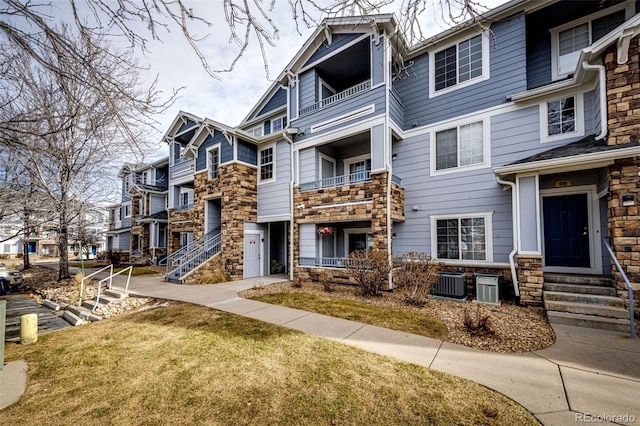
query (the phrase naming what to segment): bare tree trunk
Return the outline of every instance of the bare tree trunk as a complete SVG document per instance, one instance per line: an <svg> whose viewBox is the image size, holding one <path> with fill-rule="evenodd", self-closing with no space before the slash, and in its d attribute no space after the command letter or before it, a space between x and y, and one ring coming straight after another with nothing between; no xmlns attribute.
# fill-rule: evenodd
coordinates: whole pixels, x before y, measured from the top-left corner
<svg viewBox="0 0 640 426"><path fill-rule="evenodd" d="M60 252L59 261L59 273L58 280L62 280L70 278L68 259L68 251L67 247L68 241L67 207L67 196L64 192L61 196L61 207L59 210L59 234L58 247Z"/></svg>

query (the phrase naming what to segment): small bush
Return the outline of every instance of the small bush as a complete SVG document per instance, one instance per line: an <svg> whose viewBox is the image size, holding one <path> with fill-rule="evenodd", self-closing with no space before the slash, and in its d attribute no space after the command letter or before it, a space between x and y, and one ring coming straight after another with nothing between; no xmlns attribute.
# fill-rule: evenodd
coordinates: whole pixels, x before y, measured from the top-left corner
<svg viewBox="0 0 640 426"><path fill-rule="evenodd" d="M463 324L465 329L473 336L486 336L495 334L491 327L491 322L489 314L482 314L480 311L480 307L478 306L475 314L475 318L472 318L472 316L467 308L464 309L463 318Z"/></svg>
<svg viewBox="0 0 640 426"><path fill-rule="evenodd" d="M380 291L386 280L391 269L388 255L386 250L374 250L368 251L362 250L358 250L349 254L349 260L346 265L349 272L360 288L361 295L369 297L379 296Z"/></svg>
<svg viewBox="0 0 640 426"><path fill-rule="evenodd" d="M304 281L300 275L295 275L295 276L292 282L291 281L291 286L294 288L302 288L303 284Z"/></svg>
<svg viewBox="0 0 640 426"><path fill-rule="evenodd" d="M434 261L431 257L424 253L410 252L394 258L395 267L393 275L394 284L399 287L404 287L405 297L405 302L412 305L416 305L420 306L424 305L433 286L439 279L439 273L443 266L442 262Z"/></svg>
<svg viewBox="0 0 640 426"><path fill-rule="evenodd" d="M323 271L319 274L319 280L321 283L325 292L331 292L335 291L334 285L331 281L331 278L327 272Z"/></svg>
<svg viewBox="0 0 640 426"><path fill-rule="evenodd" d="M224 269L222 261L220 257L216 257L210 264L207 269L199 279L197 284L214 284L231 281L229 277Z"/></svg>

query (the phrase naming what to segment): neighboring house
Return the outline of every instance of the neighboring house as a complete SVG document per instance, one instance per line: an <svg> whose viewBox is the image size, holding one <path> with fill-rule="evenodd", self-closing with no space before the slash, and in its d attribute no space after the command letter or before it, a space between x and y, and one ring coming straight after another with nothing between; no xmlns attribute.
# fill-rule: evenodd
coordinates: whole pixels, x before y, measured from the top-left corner
<svg viewBox="0 0 640 426"><path fill-rule="evenodd" d="M355 249L385 249L396 255L412 251L425 252L457 271L501 273L523 305L543 305L543 271L612 276L620 297L627 297L620 274L614 269L602 238L608 236L614 251L637 290L640 279L640 218L637 205L640 188L640 85L638 51L640 27L639 5L634 1L513 1L485 14L482 26L469 23L446 31L418 45L407 47L393 15L331 18L321 24L239 126L231 127L181 111L163 138L169 145L169 252L178 268L170 278L185 282L202 263L218 255L233 279L266 275L283 269L293 276L313 277L322 272L339 282L349 282L343 260Z"/></svg>
<svg viewBox="0 0 640 426"><path fill-rule="evenodd" d="M107 237L106 245L108 251L120 251L126 253L130 262L155 263L167 256L168 226L167 204L168 188L168 159L164 158L150 164L124 164L118 175L122 180L122 188L121 203L109 207L109 229L106 233Z"/></svg>

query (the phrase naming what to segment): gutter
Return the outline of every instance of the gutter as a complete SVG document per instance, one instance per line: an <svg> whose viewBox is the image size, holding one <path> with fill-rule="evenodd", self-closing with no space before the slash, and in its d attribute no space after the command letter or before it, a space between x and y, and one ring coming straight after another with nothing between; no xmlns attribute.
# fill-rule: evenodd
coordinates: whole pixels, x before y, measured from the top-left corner
<svg viewBox="0 0 640 426"><path fill-rule="evenodd" d="M608 114L606 94L606 71L604 65L595 65L589 64L586 60L581 63L584 70L597 70L599 74L599 82L600 88L599 92L600 96L601 124L601 130L600 135L596 136L596 140L601 140L605 138L608 132L608 128L607 124L608 120Z"/></svg>
<svg viewBox="0 0 640 426"><path fill-rule="evenodd" d="M498 176L496 174L496 179L499 184L510 186L512 191L512 218L513 248L508 257L512 276L513 286L517 304L519 304L520 293L514 257L518 250L517 238L518 232L517 208L516 185L514 182L503 180Z"/></svg>
<svg viewBox="0 0 640 426"><path fill-rule="evenodd" d="M297 133L299 129L287 128L282 133L282 135L289 145L290 157L290 172L291 176L289 186L290 217L289 236L290 241L289 248L289 280L293 281L294 277L294 201L293 197L294 177L294 166L293 145L293 141L289 135Z"/></svg>

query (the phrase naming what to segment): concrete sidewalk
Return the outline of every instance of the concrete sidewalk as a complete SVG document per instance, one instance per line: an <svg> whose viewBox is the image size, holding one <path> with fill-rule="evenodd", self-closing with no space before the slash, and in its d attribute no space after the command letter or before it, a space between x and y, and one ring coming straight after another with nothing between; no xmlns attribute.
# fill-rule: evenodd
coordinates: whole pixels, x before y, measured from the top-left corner
<svg viewBox="0 0 640 426"><path fill-rule="evenodd" d="M569 326L553 326L557 336L556 343L550 347L536 352L520 354L503 354L483 351L420 336L289 308L243 299L236 294L242 290L285 280L286 276L264 277L221 284L190 286L165 283L158 276L132 278L130 294L194 303L331 339L369 351L409 362L471 380L495 390L513 399L535 415L544 425L561 425L595 421L606 424L632 424L640 421L640 339L632 340L620 333Z"/></svg>

